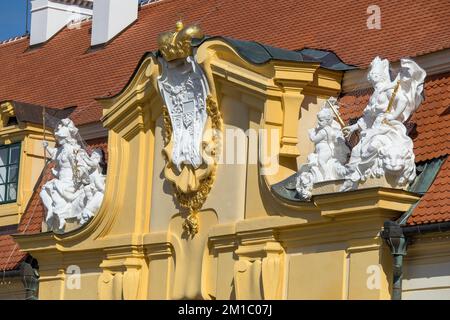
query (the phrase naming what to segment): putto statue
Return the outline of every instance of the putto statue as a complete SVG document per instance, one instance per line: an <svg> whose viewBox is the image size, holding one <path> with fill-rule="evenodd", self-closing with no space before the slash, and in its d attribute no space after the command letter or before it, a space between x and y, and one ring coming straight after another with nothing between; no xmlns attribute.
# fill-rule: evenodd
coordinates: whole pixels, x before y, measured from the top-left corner
<svg viewBox="0 0 450 320"><path fill-rule="evenodd" d="M76 222L82 225L97 212L102 202L105 188L105 177L102 171L103 157L103 152L99 149L94 150L90 156L80 145L78 130L70 119L63 119L58 124L55 130L54 134L56 142L56 148L49 147L47 141L43 141L43 145L46 152L50 155L50 159L54 162L54 167L52 170L53 179L45 183L40 193L41 198L46 210L46 216L45 220L49 230L61 232L64 232L67 220Z"/></svg>
<svg viewBox="0 0 450 320"><path fill-rule="evenodd" d="M395 80L391 81L389 70L389 62L376 57L371 64L368 79L375 89L361 117L356 124L343 128L344 136L349 137L354 131L360 131L360 139L358 144L353 148L350 160L346 167L346 180L341 189L343 191L356 189L360 182L364 182L369 178L378 178L385 176L391 185L402 187L413 181L416 176L412 139L407 135L404 123L419 106L423 99L423 85L426 74L415 62L409 59L401 59L400 64L401 68Z"/></svg>
<svg viewBox="0 0 450 320"><path fill-rule="evenodd" d="M324 106L317 115L317 127L308 130L310 139L315 145L315 151L308 156L308 163L302 166L297 177L296 188L300 198L307 201L312 195L312 191L314 183L342 179L346 171L344 166L350 153L350 149L347 147L345 139L341 131L341 126L335 119L338 115L337 106L335 106L336 98L331 98L326 101Z"/></svg>

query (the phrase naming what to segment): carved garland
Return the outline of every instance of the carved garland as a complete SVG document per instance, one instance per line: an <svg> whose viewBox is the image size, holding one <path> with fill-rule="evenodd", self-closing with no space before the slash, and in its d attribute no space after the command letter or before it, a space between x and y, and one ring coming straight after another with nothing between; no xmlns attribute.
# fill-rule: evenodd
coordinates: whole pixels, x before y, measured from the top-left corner
<svg viewBox="0 0 450 320"><path fill-rule="evenodd" d="M222 130L222 118L216 101L208 94L206 101L206 107L207 113L210 118L213 131L213 141L214 149L210 151L214 159L213 168L208 176L200 181L200 185L197 191L188 193L183 193L177 188L175 183L171 183L175 191L174 194L181 206L189 210L189 214L184 223L183 224L183 229L192 237L199 231L198 213L206 200L209 193L215 180L215 176L217 165L218 152L220 149L220 133ZM164 104L163 108L164 140L166 146L170 141L173 129L167 107Z"/></svg>

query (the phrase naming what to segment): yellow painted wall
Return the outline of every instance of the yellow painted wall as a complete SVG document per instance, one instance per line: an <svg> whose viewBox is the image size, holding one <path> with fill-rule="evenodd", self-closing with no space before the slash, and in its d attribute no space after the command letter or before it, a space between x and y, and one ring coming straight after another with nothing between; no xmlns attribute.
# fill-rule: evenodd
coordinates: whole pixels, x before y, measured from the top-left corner
<svg viewBox="0 0 450 320"><path fill-rule="evenodd" d="M44 159L42 143L43 137L42 127L29 123L21 123L17 125L6 126L5 124L10 116L15 116L11 102L5 102L0 105L0 145L8 145L16 143L21 144L19 169L17 200L13 203L5 204L0 205L0 227L3 226L18 224L22 215L25 211L39 177L44 167ZM54 143L53 139L47 132L47 139L50 143Z"/></svg>
<svg viewBox="0 0 450 320"><path fill-rule="evenodd" d="M306 254L292 255L289 257L288 282L288 288L287 299L340 299L344 298L344 294L343 290L345 278L345 251L339 251L319 252Z"/></svg>
<svg viewBox="0 0 450 320"><path fill-rule="evenodd" d="M224 129L237 129L242 133L251 130L265 129L279 134L276 140L262 143L257 139L247 139L243 146L243 161L239 165L218 163L213 186L199 214L200 232L190 239L181 228L187 213L181 209L164 174L162 103L155 82L161 70L155 58L149 55L142 63L133 79L120 95L102 101L104 108L103 124L109 131L108 151L109 159L105 198L99 212L89 224L78 230L64 235L48 234L15 236L20 246L37 258L41 267L40 299L183 299L385 299L390 297L389 281L391 274L385 246L378 235L384 221L399 215L418 199L416 195L400 190L373 188L351 192L316 196L313 202L292 204L279 199L270 191L270 186L293 174L313 147L306 137L306 130L311 127L320 104L329 96L339 94L342 73L327 71L315 64L272 61L259 67L244 60L227 44L219 40L206 42L198 48L197 58L209 79L212 97L217 103L221 112ZM79 263L82 274L82 290L67 289L69 265ZM380 266L379 289L367 289L367 267ZM279 162L273 160L260 164L254 154L270 152L279 156ZM274 165L280 166L272 174L261 175L262 171ZM229 152L225 149L222 155L226 158Z"/></svg>

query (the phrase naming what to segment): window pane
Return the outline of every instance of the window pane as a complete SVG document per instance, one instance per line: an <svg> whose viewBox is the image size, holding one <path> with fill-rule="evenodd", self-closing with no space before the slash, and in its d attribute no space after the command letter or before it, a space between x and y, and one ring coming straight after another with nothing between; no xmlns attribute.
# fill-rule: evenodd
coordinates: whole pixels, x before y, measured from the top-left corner
<svg viewBox="0 0 450 320"><path fill-rule="evenodd" d="M15 184L9 184L8 187L7 201L15 201L17 197L17 185Z"/></svg>
<svg viewBox="0 0 450 320"><path fill-rule="evenodd" d="M9 167L8 180L8 182L17 182L18 178L18 165L13 165Z"/></svg>
<svg viewBox="0 0 450 320"><path fill-rule="evenodd" d="M18 145L11 147L10 152L10 163L18 163L20 158L20 146Z"/></svg>
<svg viewBox="0 0 450 320"><path fill-rule="evenodd" d="M0 167L0 183L6 183L7 181L6 182L6 177L7 167Z"/></svg>
<svg viewBox="0 0 450 320"><path fill-rule="evenodd" d="M2 202L6 201L5 198L5 192L6 186L4 185L0 185L0 202Z"/></svg>
<svg viewBox="0 0 450 320"><path fill-rule="evenodd" d="M7 162L8 158L7 160L9 149L7 148L1 148L0 151L0 166L3 165L7 165Z"/></svg>

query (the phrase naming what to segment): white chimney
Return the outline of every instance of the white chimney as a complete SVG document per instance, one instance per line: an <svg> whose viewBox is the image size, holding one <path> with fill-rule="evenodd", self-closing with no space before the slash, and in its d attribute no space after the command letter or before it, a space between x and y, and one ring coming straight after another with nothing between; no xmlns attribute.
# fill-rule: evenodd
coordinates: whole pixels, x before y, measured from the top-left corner
<svg viewBox="0 0 450 320"><path fill-rule="evenodd" d="M93 46L105 43L113 38L136 20L137 20L138 14L139 0L95 0L93 10L93 19L92 30L91 45Z"/></svg>
<svg viewBox="0 0 450 320"><path fill-rule="evenodd" d="M30 40L30 45L33 45L46 42L58 32L67 25L72 22L81 20L92 16L92 0L32 0Z"/></svg>

